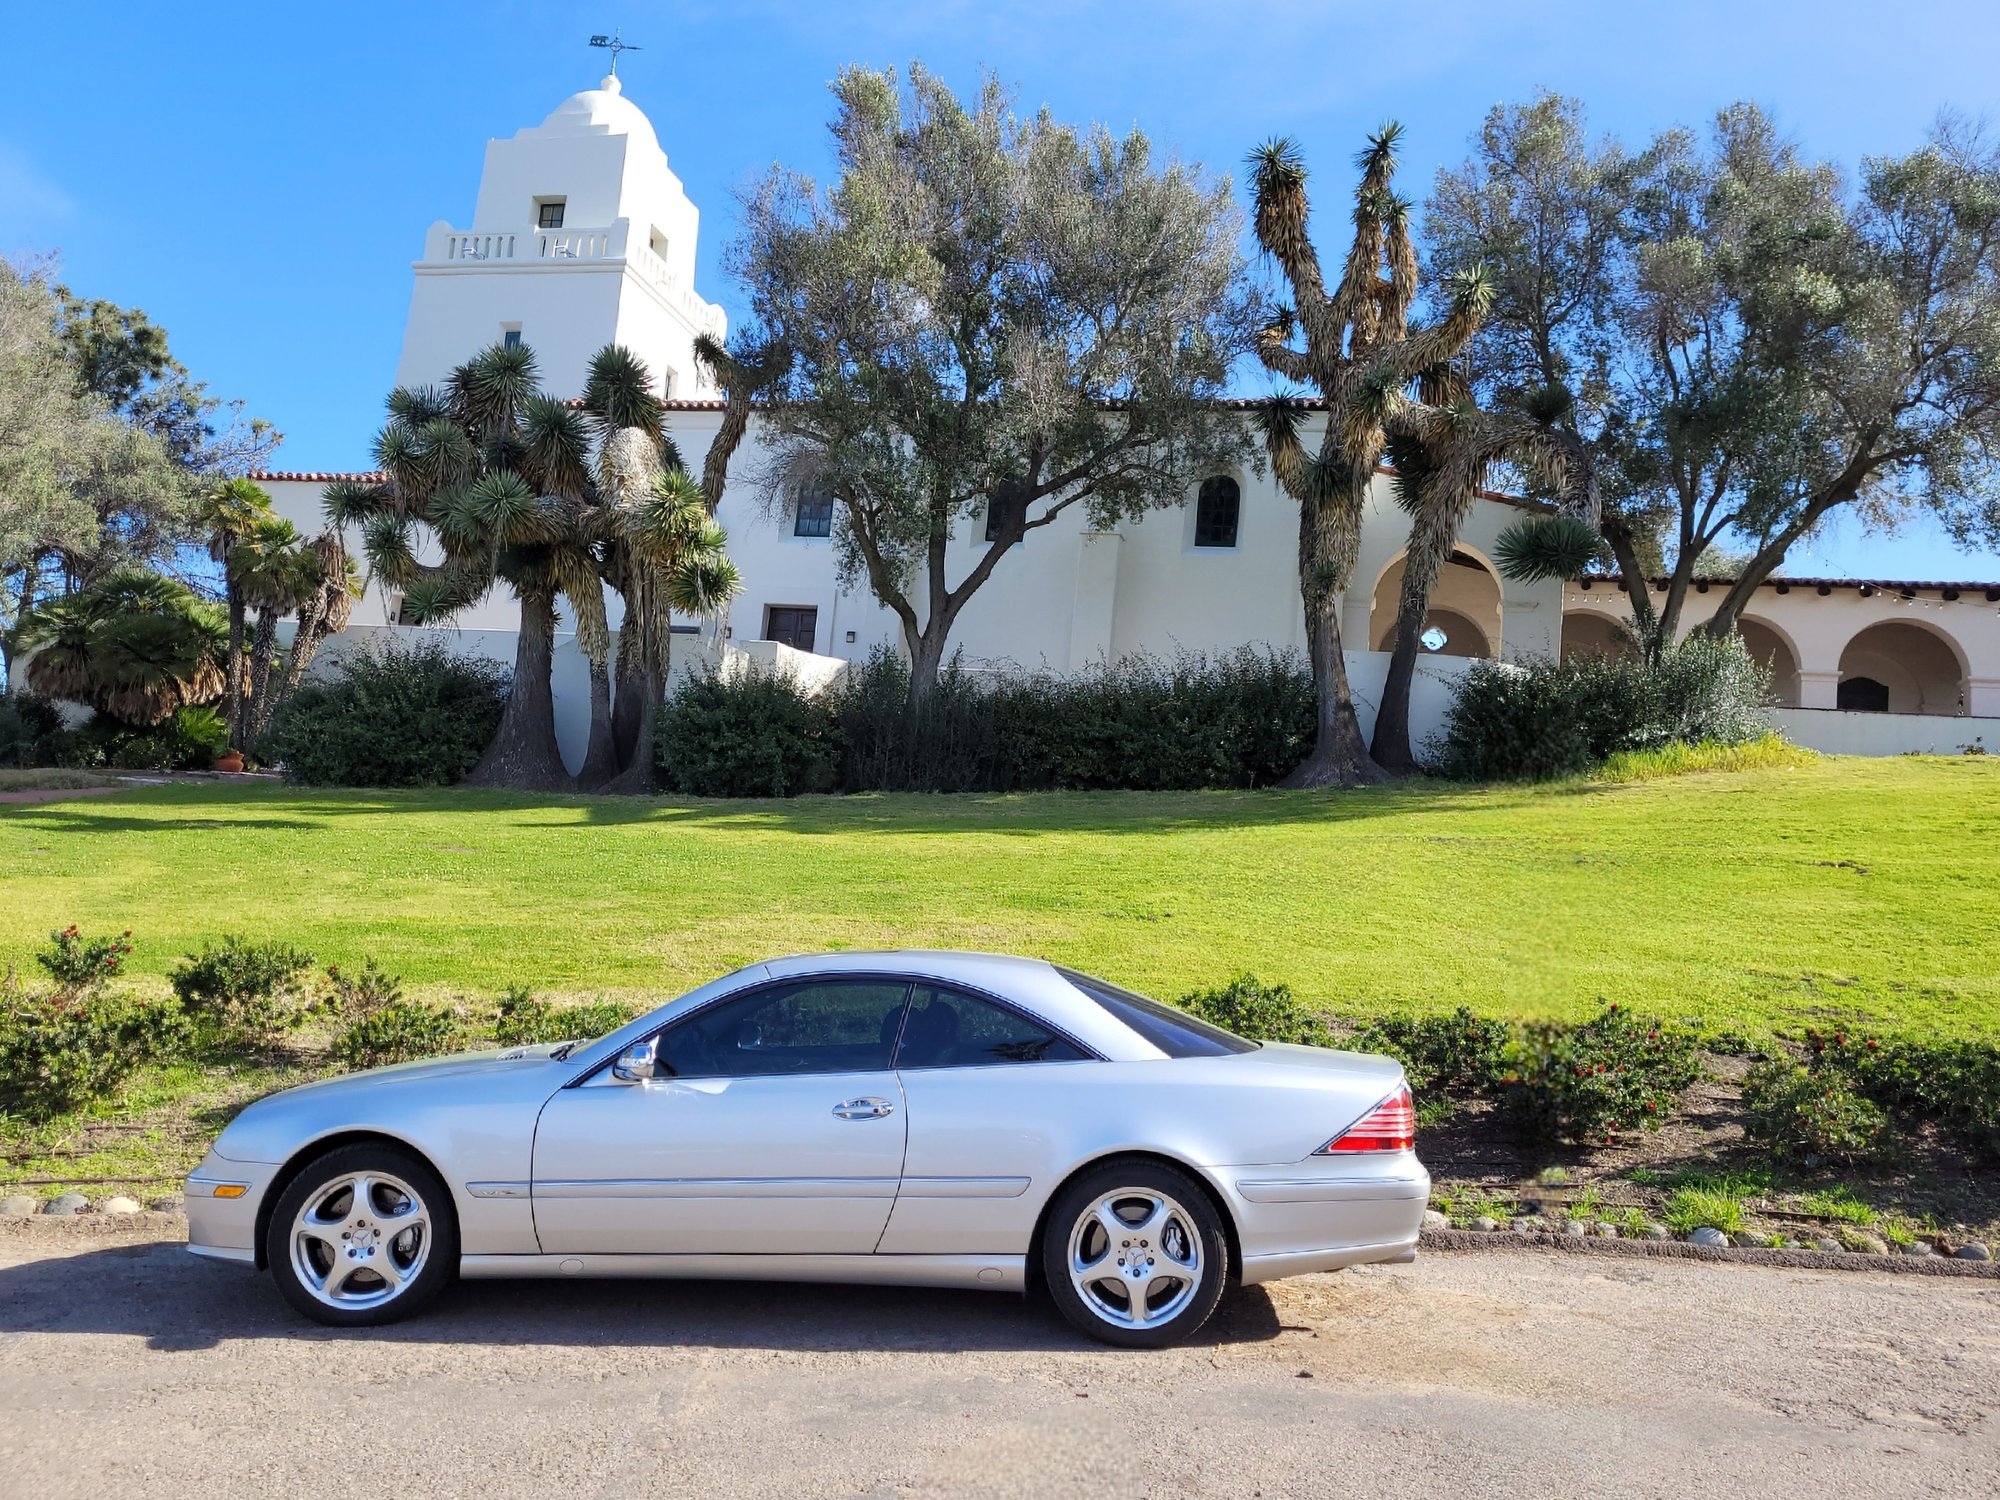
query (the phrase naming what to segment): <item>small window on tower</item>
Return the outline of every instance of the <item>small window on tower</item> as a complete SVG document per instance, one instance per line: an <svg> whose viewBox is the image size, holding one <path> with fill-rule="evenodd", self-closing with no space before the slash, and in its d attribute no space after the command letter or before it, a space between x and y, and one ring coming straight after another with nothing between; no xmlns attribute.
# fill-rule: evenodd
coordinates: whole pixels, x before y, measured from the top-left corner
<svg viewBox="0 0 2000 1500"><path fill-rule="evenodd" d="M520 346L523 341L523 334L519 326L511 326L503 329L502 343L505 348L512 349Z"/></svg>
<svg viewBox="0 0 2000 1500"><path fill-rule="evenodd" d="M537 227L543 229L559 229L563 227L566 202L564 198L536 199L537 219Z"/></svg>

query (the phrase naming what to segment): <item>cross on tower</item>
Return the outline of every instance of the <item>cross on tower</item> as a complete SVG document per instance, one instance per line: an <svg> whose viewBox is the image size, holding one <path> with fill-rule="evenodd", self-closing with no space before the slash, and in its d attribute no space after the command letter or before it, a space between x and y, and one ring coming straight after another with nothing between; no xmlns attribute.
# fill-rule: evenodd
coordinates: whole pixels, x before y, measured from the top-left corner
<svg viewBox="0 0 2000 1500"><path fill-rule="evenodd" d="M589 45L594 48L608 49L611 53L610 75L616 77L618 57L622 51L643 50L638 45L622 43L620 30L615 30L611 35L596 34L589 37Z"/></svg>

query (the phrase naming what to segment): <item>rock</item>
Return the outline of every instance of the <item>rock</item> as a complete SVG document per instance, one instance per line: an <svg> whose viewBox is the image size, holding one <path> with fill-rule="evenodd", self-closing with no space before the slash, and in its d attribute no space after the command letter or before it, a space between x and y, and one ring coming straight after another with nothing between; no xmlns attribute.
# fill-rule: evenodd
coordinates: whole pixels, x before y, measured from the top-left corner
<svg viewBox="0 0 2000 1500"><path fill-rule="evenodd" d="M58 1216L73 1216L88 1210L88 1201L83 1195L75 1193L66 1193L47 1202L42 1209L43 1214Z"/></svg>
<svg viewBox="0 0 2000 1500"><path fill-rule="evenodd" d="M1992 1259L1992 1253L1989 1247L1982 1242L1966 1242L1955 1251L1955 1258L1976 1261L1988 1261Z"/></svg>
<svg viewBox="0 0 2000 1500"><path fill-rule="evenodd" d="M1767 1237L1752 1231L1739 1231L1729 1237L1730 1243L1740 1248L1767 1248L1769 1244Z"/></svg>
<svg viewBox="0 0 2000 1500"><path fill-rule="evenodd" d="M39 1204L34 1198L24 1195L11 1195L0 1199L0 1217L20 1217L32 1215L39 1211Z"/></svg>
<svg viewBox="0 0 2000 1500"><path fill-rule="evenodd" d="M1844 1248L1842 1244L1838 1239L1828 1236L1821 1236L1814 1241L1813 1245L1816 1250L1833 1253L1841 1252Z"/></svg>
<svg viewBox="0 0 2000 1500"><path fill-rule="evenodd" d="M1600 1237L1616 1239L1620 1237L1620 1231L1616 1225L1608 1222L1599 1222L1593 1228L1592 1232Z"/></svg>
<svg viewBox="0 0 2000 1500"><path fill-rule="evenodd" d="M154 1212L169 1213L178 1213L184 1211L184 1200L178 1195L162 1197L151 1201L149 1206Z"/></svg>
<svg viewBox="0 0 2000 1500"><path fill-rule="evenodd" d="M1642 1236L1645 1240L1664 1241L1672 1238L1671 1231L1663 1224L1653 1221L1648 1221L1643 1225Z"/></svg>
<svg viewBox="0 0 2000 1500"><path fill-rule="evenodd" d="M1513 1220L1507 1227L1510 1231L1519 1234L1526 1235L1538 1232L1539 1226L1530 1218L1525 1217Z"/></svg>
<svg viewBox="0 0 2000 1500"><path fill-rule="evenodd" d="M142 1211L142 1205L136 1200L126 1195L116 1195L99 1202L97 1206L98 1211L105 1214L134 1214Z"/></svg>
<svg viewBox="0 0 2000 1500"><path fill-rule="evenodd" d="M1433 1209L1427 1209L1423 1216L1422 1228L1426 1231L1447 1229L1451 1228L1449 1219L1442 1213Z"/></svg>
<svg viewBox="0 0 2000 1500"><path fill-rule="evenodd" d="M1492 1232L1501 1228L1500 1223L1491 1217L1482 1215L1474 1218L1471 1222L1471 1228L1476 1231L1485 1232Z"/></svg>
<svg viewBox="0 0 2000 1500"><path fill-rule="evenodd" d="M1934 1254L1932 1247L1927 1243L1920 1241L1913 1241L1901 1247L1901 1253L1908 1256L1926 1257Z"/></svg>
<svg viewBox="0 0 2000 1500"><path fill-rule="evenodd" d="M1888 1253L1888 1245L1879 1237L1871 1234L1853 1233L1845 1236L1848 1247L1856 1253L1861 1253L1879 1255Z"/></svg>
<svg viewBox="0 0 2000 1500"><path fill-rule="evenodd" d="M1704 1226L1694 1230L1687 1238L1688 1243L1699 1246L1715 1248L1727 1247L1730 1239L1720 1231L1711 1227Z"/></svg>
<svg viewBox="0 0 2000 1500"><path fill-rule="evenodd" d="M1588 1233L1587 1227L1582 1221L1571 1219L1564 1221L1561 1231L1565 1236L1582 1237Z"/></svg>

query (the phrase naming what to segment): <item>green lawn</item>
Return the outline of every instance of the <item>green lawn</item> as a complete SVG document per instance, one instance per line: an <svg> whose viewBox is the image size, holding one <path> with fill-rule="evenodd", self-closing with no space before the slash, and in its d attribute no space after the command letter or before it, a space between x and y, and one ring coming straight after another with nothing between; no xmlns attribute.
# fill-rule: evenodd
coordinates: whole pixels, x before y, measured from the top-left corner
<svg viewBox="0 0 2000 1500"><path fill-rule="evenodd" d="M1480 790L1428 786L1349 794L1249 793L826 798L728 803L557 798L466 792L402 794L180 784L96 799L0 807L0 963L21 966L55 926L136 930L132 973L157 977L198 940L231 931L296 942L344 964L372 955L422 993L488 996L505 985L633 999L669 993L751 959L797 951L898 945L1005 949L1044 955L1168 997L1248 969L1348 1014L1470 1005L1493 1014L1579 1016L1607 998L1751 1033L1837 1015L1886 1030L2000 1037L2000 760L1828 759L1803 768L1689 776L1638 784Z"/></svg>

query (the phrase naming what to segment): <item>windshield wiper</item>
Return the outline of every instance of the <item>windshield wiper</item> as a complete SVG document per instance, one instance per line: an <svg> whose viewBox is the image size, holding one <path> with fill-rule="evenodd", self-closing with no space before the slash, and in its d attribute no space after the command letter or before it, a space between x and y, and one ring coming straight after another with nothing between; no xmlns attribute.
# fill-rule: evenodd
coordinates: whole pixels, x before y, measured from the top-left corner
<svg viewBox="0 0 2000 1500"><path fill-rule="evenodd" d="M553 1050L549 1055L550 1059L556 1061L566 1061L578 1043L574 1041L568 1041Z"/></svg>

